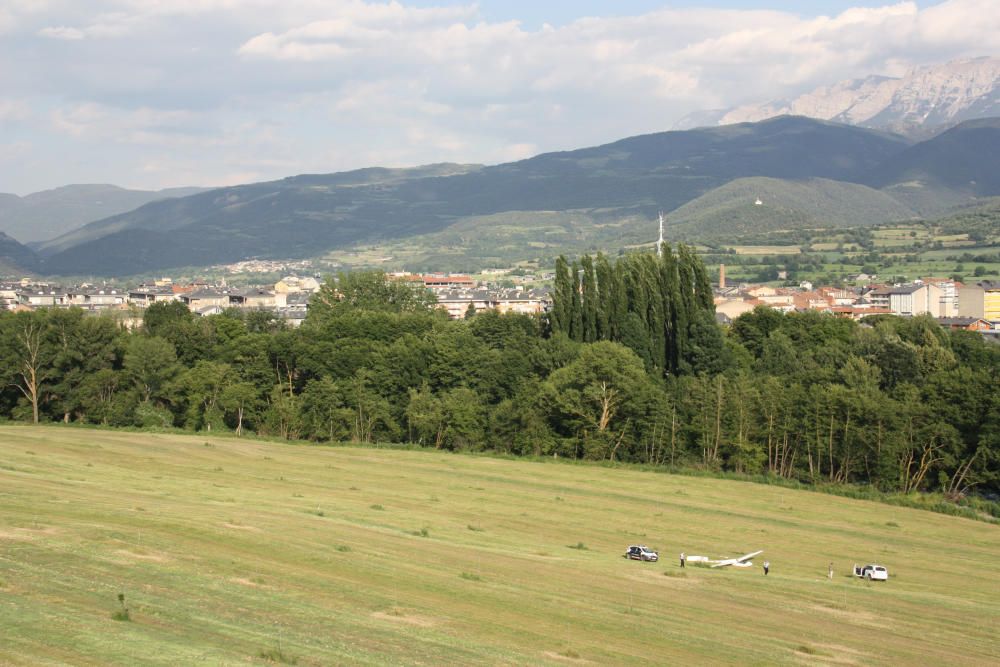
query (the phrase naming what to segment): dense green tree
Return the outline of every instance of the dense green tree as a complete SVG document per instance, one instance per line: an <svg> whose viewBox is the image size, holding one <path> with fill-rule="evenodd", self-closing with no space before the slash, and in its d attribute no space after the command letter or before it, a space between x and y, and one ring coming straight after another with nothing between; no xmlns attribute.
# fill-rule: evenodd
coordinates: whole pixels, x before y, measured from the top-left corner
<svg viewBox="0 0 1000 667"><path fill-rule="evenodd" d="M210 430L223 426L224 415L220 399L227 388L234 383L235 375L229 365L221 362L207 361L197 361L195 365L183 372L177 381L183 402L186 406L185 417L185 425L192 430Z"/></svg>
<svg viewBox="0 0 1000 667"><path fill-rule="evenodd" d="M590 256L584 256L581 261L582 276L581 299L581 340L585 342L593 342L598 340L598 294L595 267L593 261Z"/></svg>
<svg viewBox="0 0 1000 667"><path fill-rule="evenodd" d="M194 315L183 302L170 300L156 302L147 307L143 313L143 328L150 335L169 338L174 331L194 322Z"/></svg>
<svg viewBox="0 0 1000 667"><path fill-rule="evenodd" d="M780 312L765 306L758 306L752 312L741 315L731 325L730 334L756 358L760 358L763 354L765 342L772 332L780 328L784 321L783 316Z"/></svg>
<svg viewBox="0 0 1000 667"><path fill-rule="evenodd" d="M956 499L976 490L1000 492L1000 348L973 331L948 332L931 317L875 317L861 324L814 312L783 314L763 307L739 317L726 330L717 325L706 270L690 247L664 245L662 256L624 252L614 263L602 255L557 261L552 312L542 317L479 312L469 320L449 321L421 289L376 273L349 274L320 291L302 328L288 329L268 318L236 310L198 319L180 305L160 304L147 310L143 328L127 332L110 319L89 316L75 309L0 314L0 415L17 419L82 421L113 426L228 428L287 438L373 442L404 440L442 449L490 450L518 455L563 456L768 474L817 483L862 483L888 491L939 492Z"/></svg>
<svg viewBox="0 0 1000 667"><path fill-rule="evenodd" d="M328 376L308 382L301 395L301 419L303 435L308 438L316 440L337 440L346 439L351 432L350 428L353 412L345 407L340 386Z"/></svg>
<svg viewBox="0 0 1000 667"><path fill-rule="evenodd" d="M231 416L234 423L233 428L237 436L242 436L248 417L255 419L259 404L258 390L252 383L236 381L225 385L218 399L218 403L226 416Z"/></svg>
<svg viewBox="0 0 1000 667"><path fill-rule="evenodd" d="M168 341L157 336L134 336L129 339L124 353L123 368L127 376L135 385L139 392L141 400L145 403L164 400L167 396L167 387L180 371L173 345Z"/></svg>
<svg viewBox="0 0 1000 667"><path fill-rule="evenodd" d="M687 246L678 246L676 255L670 245L664 244L662 258L646 253L626 254L612 266L601 254L596 261L585 255L578 264L568 265L564 257L557 260L552 317L554 332L561 332L578 341L610 340L623 343L637 353L650 371L660 373L691 372L695 362L698 371L710 369L715 372L725 363L709 363L705 355L725 354L725 346L715 321L713 295L703 264Z"/></svg>
<svg viewBox="0 0 1000 667"><path fill-rule="evenodd" d="M556 439L548 421L548 415L543 403L544 399L543 388L538 380L530 380L521 386L517 395L512 398L503 400L490 412L489 433L489 445L496 451L513 454L538 456L551 454L555 450Z"/></svg>
<svg viewBox="0 0 1000 667"><path fill-rule="evenodd" d="M573 296L575 289L575 278L571 277L569 266L564 256L560 256L556 259L553 292L554 296L551 314L551 325L553 333L560 333L571 337L571 331Z"/></svg>
<svg viewBox="0 0 1000 667"><path fill-rule="evenodd" d="M103 370L114 368L120 361L121 332L116 323L109 317L86 317L81 309L74 309L52 311L49 318L46 343L52 352L53 380L48 396L53 412L68 423L73 417L82 418L85 411L85 403L91 388L86 385L87 378Z"/></svg>
<svg viewBox="0 0 1000 667"><path fill-rule="evenodd" d="M422 311L437 301L434 295L422 285L392 278L379 270L339 273L335 281L328 277L319 290L310 300L307 322L312 325L351 311L380 311L396 313Z"/></svg>
<svg viewBox="0 0 1000 667"><path fill-rule="evenodd" d="M580 438L583 456L594 459L613 458L627 437L632 437L636 419L644 408L640 400L651 381L645 371L641 361L632 351L617 343L602 341L582 348L579 358L564 367L554 371L545 384L545 401L550 410L550 419L555 429L563 434Z"/></svg>
<svg viewBox="0 0 1000 667"><path fill-rule="evenodd" d="M436 449L440 449L444 441L445 421L444 406L439 397L425 384L420 389L409 389L409 399L405 414L408 427L408 436L411 441L424 446L432 446Z"/></svg>
<svg viewBox="0 0 1000 667"><path fill-rule="evenodd" d="M267 399L266 406L262 418L262 433L276 435L284 439L292 439L297 438L301 435L302 422L300 410L300 396L292 392L288 392L285 386L279 384L274 386Z"/></svg>
<svg viewBox="0 0 1000 667"><path fill-rule="evenodd" d="M681 366L683 370L689 373L714 375L732 367L733 364L721 330L717 323L713 314L707 310L699 310L694 314L689 325L689 340Z"/></svg>
<svg viewBox="0 0 1000 667"><path fill-rule="evenodd" d="M138 392L128 382L123 372L109 368L102 368L86 376L79 387L78 392L80 397L79 406L81 412L88 421L104 425L123 426L133 423L133 412L139 401Z"/></svg>
<svg viewBox="0 0 1000 667"><path fill-rule="evenodd" d="M55 370L53 366L54 349L46 343L50 320L54 311L42 310L31 312L17 312L0 320L3 326L0 336L0 357L3 361L0 372L4 373L5 384L13 386L19 391L30 406L32 422L38 423L40 419L40 409L47 386L52 380Z"/></svg>
<svg viewBox="0 0 1000 667"><path fill-rule="evenodd" d="M349 440L366 443L396 440L402 435L388 400L378 393L373 373L366 369L361 369L351 378L337 382L346 409L350 409Z"/></svg>

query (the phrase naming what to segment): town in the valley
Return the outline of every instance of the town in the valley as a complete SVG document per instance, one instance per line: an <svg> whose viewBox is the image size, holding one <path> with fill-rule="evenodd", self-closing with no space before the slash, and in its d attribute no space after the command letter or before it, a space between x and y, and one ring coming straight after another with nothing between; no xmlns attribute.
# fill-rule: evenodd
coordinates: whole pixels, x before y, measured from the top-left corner
<svg viewBox="0 0 1000 667"><path fill-rule="evenodd" d="M795 286L774 286L767 284L729 283L722 264L715 286L716 319L724 326L742 314L761 306L785 313L812 311L858 320L878 315L918 316L931 315L945 328L970 330L1000 337L1000 281L961 282L947 278L929 276L906 283L886 284L873 275L857 274L844 286L814 285L807 281ZM183 282L163 277L130 286L85 284L66 286L24 279L0 284L0 306L15 311L43 308L80 308L90 314L111 314L131 328L141 323L141 311L153 303L181 301L197 316L217 315L230 308L269 313L293 328L304 322L311 296L318 291L324 278L316 275L288 275L271 284L242 287L228 286L224 280L216 282L197 281ZM496 277L504 275L502 270L478 278L467 274L393 272L388 277L425 288L435 294L437 306L455 320L490 309L502 313L537 314L547 312L552 306L551 273L527 277L535 285L501 286Z"/></svg>

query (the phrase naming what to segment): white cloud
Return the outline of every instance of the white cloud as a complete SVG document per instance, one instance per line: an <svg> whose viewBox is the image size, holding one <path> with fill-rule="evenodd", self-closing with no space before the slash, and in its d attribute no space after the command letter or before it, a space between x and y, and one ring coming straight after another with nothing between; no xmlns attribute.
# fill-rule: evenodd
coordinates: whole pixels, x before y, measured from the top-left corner
<svg viewBox="0 0 1000 667"><path fill-rule="evenodd" d="M917 65L979 55L1000 55L1000 17L995 0L950 0L922 9L911 1L847 10L835 16L809 18L786 12L755 10L665 9L638 16L581 19L561 26L530 29L516 22L488 22L473 2L415 7L404 1L317 0L0 0L0 62L18 62L18 68L0 68L0 86L7 99L21 100L17 117L36 120L32 145L38 150L49 144L51 159L90 166L96 144L115 145L114 154L103 156L107 180L125 182L123 175L176 173L196 183L224 182L241 173L275 178L299 171L331 171L382 162L397 165L448 159L491 162L523 157L526 151L570 148L666 128L691 111L794 96L817 86L871 74L899 75ZM56 177L44 170L39 175L0 171L0 183ZM10 104L0 107L0 119L13 115ZM163 171L142 165L171 165Z"/></svg>
<svg viewBox="0 0 1000 667"><path fill-rule="evenodd" d="M30 142L21 141L7 144L0 144L0 163L8 163L12 166L23 166L23 159L30 154L32 146Z"/></svg>
<svg viewBox="0 0 1000 667"><path fill-rule="evenodd" d="M0 99L0 121L9 123L25 121L30 117L30 105L26 102L22 100L6 99Z"/></svg>
<svg viewBox="0 0 1000 667"><path fill-rule="evenodd" d="M526 159L539 153L539 149L537 145L530 143L514 143L502 148L502 153L504 161L514 161Z"/></svg>
<svg viewBox="0 0 1000 667"><path fill-rule="evenodd" d="M651 97L669 101L733 103L794 92L838 78L898 70L900 62L918 63L923 43L946 44L954 56L1000 51L1000 12L987 12L983 0L952 0L922 11L912 2L869 8L848 9L837 16L806 19L780 12L689 9L658 11L645 16L608 19L582 19L561 28L529 31L514 23L491 24L470 21L465 13L405 8L394 3L376 8L357 3L333 17L312 21L284 30L262 32L244 41L237 53L252 61L273 60L291 67L325 62L370 71L392 67L433 79L435 89L450 88L465 96L479 88L483 95L505 94L514 89L553 94L564 92L621 94L628 100L643 86Z"/></svg>
<svg viewBox="0 0 1000 667"><path fill-rule="evenodd" d="M146 107L129 110L92 103L86 103L56 110L51 115L52 128L60 132L82 140L131 144L177 146L181 143L204 144L208 118L187 110L163 110Z"/></svg>
<svg viewBox="0 0 1000 667"><path fill-rule="evenodd" d="M49 10L52 3L45 0L4 0L0 7L0 34L7 32L12 32L20 26L24 19L44 12Z"/></svg>
<svg viewBox="0 0 1000 667"><path fill-rule="evenodd" d="M71 41L83 39L85 35L83 31L77 28L62 26L54 26L52 27L45 27L37 32L41 36L55 39Z"/></svg>

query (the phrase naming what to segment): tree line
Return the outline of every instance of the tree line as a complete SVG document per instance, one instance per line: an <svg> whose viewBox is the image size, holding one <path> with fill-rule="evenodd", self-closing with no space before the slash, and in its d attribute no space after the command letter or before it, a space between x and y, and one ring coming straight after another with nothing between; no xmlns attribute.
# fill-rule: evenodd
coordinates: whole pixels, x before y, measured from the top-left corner
<svg viewBox="0 0 1000 667"><path fill-rule="evenodd" d="M557 264L552 313L540 317L484 311L461 321L450 321L429 293L375 272L349 273L327 282L313 298L304 325L291 330L267 313L230 310L214 317L196 317L181 303L154 304L145 311L143 326L129 331L109 317L89 317L79 310L48 309L0 314L0 413L13 420L74 422L123 427L185 428L192 431L248 433L310 441L405 442L433 448L624 462L770 475L807 482L869 484L883 491L938 491L958 497L972 489L1000 491L1000 347L971 332L944 330L934 319L883 317L865 325L814 312L784 315L764 307L740 317L725 331L715 323L710 285L701 262L684 246L657 255L629 253L613 262L600 255Z"/></svg>

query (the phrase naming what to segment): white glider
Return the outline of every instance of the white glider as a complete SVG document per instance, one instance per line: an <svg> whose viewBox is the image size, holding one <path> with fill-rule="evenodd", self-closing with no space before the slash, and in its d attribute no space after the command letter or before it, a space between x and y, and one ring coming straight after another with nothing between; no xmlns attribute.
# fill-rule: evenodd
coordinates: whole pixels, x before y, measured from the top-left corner
<svg viewBox="0 0 1000 667"><path fill-rule="evenodd" d="M751 567L753 564L750 559L764 552L760 550L735 558L716 560L712 560L705 556L686 556L686 562L694 564L706 564L713 568L729 566L738 567Z"/></svg>
<svg viewBox="0 0 1000 667"><path fill-rule="evenodd" d="M741 567L751 567L753 564L750 559L764 552L760 550L735 558L714 561L710 561L712 569L713 568L728 566Z"/></svg>

